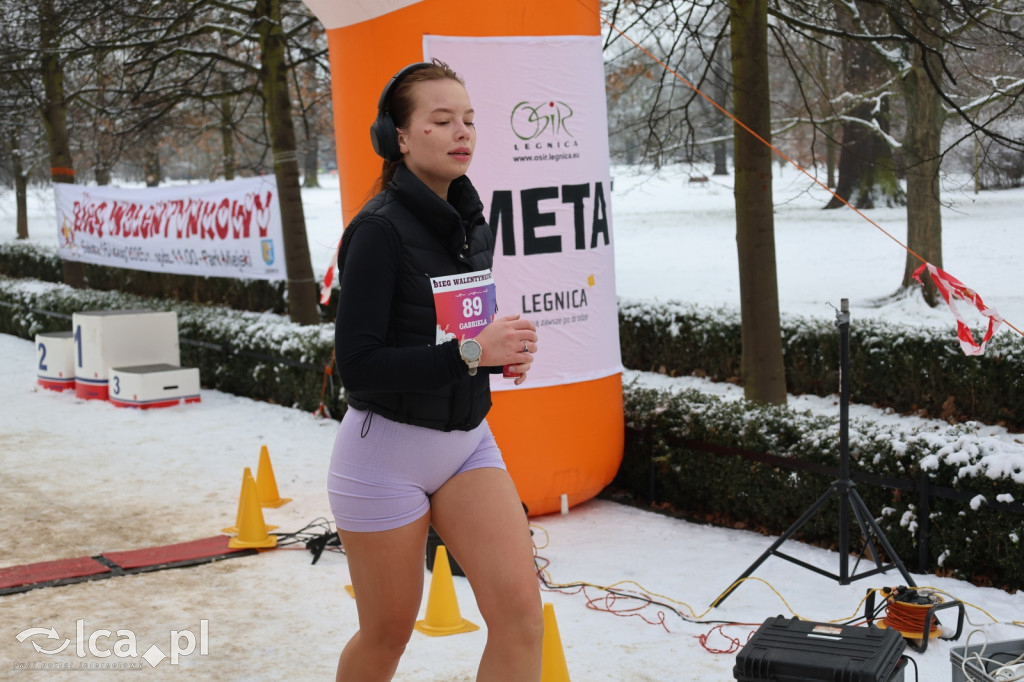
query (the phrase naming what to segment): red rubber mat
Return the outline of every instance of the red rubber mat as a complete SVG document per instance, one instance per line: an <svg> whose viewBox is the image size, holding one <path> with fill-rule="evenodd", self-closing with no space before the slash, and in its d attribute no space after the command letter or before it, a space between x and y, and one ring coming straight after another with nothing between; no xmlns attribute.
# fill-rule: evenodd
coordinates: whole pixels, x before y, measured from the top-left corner
<svg viewBox="0 0 1024 682"><path fill-rule="evenodd" d="M95 576L99 577L103 574L112 572L110 568L90 557L79 557L67 559L49 561L0 569L0 590L5 590L16 586L40 582L50 582L66 579L71 580Z"/></svg>
<svg viewBox="0 0 1024 682"><path fill-rule="evenodd" d="M219 535L203 539L176 544L125 551L106 552L94 557L80 557L22 565L0 569L0 595L22 592L43 587L56 586L129 574L204 564L222 559L257 554L257 549L233 549L228 547L229 535Z"/></svg>
<svg viewBox="0 0 1024 682"><path fill-rule="evenodd" d="M231 536L225 535L218 535L203 539L170 545L117 552L105 552L100 555L126 571L144 568L152 569L166 566L170 567L185 562L195 562L199 560L214 560L226 555L240 553L252 553L242 549L232 549L227 546Z"/></svg>

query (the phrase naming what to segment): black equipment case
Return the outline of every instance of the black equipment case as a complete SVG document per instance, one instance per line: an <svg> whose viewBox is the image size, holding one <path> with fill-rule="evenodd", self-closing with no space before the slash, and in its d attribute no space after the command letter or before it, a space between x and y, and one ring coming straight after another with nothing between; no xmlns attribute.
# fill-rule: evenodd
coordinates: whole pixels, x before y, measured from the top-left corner
<svg viewBox="0 0 1024 682"><path fill-rule="evenodd" d="M737 682L902 682L903 674L900 658L907 644L898 631L871 626L861 627L810 622L779 616L765 620L737 656L733 674Z"/></svg>

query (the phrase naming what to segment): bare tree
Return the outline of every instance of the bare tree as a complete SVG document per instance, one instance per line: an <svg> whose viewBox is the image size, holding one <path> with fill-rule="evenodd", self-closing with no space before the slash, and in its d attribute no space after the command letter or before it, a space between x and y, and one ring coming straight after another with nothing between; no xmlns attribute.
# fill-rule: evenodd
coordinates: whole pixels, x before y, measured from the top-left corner
<svg viewBox="0 0 1024 682"><path fill-rule="evenodd" d="M80 19L80 15L69 8L57 4L60 0L40 0L35 17L38 34L38 48L39 72L43 86L43 96L40 107L49 147L51 181L55 183L74 183L75 174L67 123L67 102L64 77L65 59L76 52L68 50L65 42L72 34L74 21ZM71 286L81 288L86 286L84 263L62 259L62 273L64 282Z"/></svg>
<svg viewBox="0 0 1024 682"><path fill-rule="evenodd" d="M877 205L902 206L906 204L906 196L899 184L893 156L893 149L886 139L890 132L890 96L885 87L887 68L878 53L862 42L851 40L841 40L839 46L842 67L843 93L855 93L852 107L848 112L836 111L841 121L841 151L838 164L838 181L835 195L826 205L826 209L841 208L847 203L858 208L869 209ZM853 4L863 25L876 27L884 23L884 11L877 5L858 0ZM851 7L837 7L837 22L841 29L849 33L855 30Z"/></svg>
<svg viewBox="0 0 1024 682"><path fill-rule="evenodd" d="M85 2L70 0L45 0L35 3L1 0L0 5L4 13L3 47L7 55L0 67L7 83L18 96L31 101L45 132L51 182L74 183L77 177L73 150L72 111L89 110L89 95L107 91L107 78L118 70L102 68L104 48L97 46L97 41L122 32L122 21L131 14L123 11L130 0L92 0ZM65 283L80 287L85 285L85 268L81 262L61 261ZM95 158L99 158L107 148L98 135L90 146ZM96 125L82 125L84 130L95 130ZM105 177L100 169L97 178L102 181Z"/></svg>
<svg viewBox="0 0 1024 682"><path fill-rule="evenodd" d="M943 128L952 118L958 121L964 137L975 136L1018 151L1024 148L1024 140L1005 134L994 122L1019 105L1024 89L1022 54L1024 46L1024 3L1019 0L994 0L985 3L954 0L907 0L899 3L880 0L832 0L825 4L799 0L779 0L774 15L799 32L838 39L861 60L870 60L876 70L884 70L884 78L873 77L863 83L865 90L846 93L835 101L835 112L842 117L845 131L852 125L865 128L872 136L885 141L899 157L897 167L906 176L907 236L908 255L897 297L917 288L912 275L923 260L942 268L942 234L940 175L942 160L952 147L942 142ZM887 172L888 159L873 152L864 153L848 148L844 131L844 152L875 159L866 170ZM924 291L925 300L934 305L940 301L935 286L929 280ZM893 108L892 130L874 112L884 113L888 102ZM997 49L1001 58L993 61L984 56ZM872 117L854 114L871 106Z"/></svg>
<svg viewBox="0 0 1024 682"><path fill-rule="evenodd" d="M289 42L311 33L317 21L298 0L197 0L191 7L193 19L170 26L140 62L150 69L158 69L168 55L194 63L193 74L215 74L224 70L255 74L258 91L262 97L264 115L282 219L290 318L301 325L320 322L317 286L310 259L299 180L298 153L289 84L289 71L305 61L321 59L326 52L325 45L298 48L298 59L289 59ZM237 46L237 50L222 53L209 48L214 37L224 45ZM253 46L258 58L258 64L239 58L238 52L247 53ZM218 83L217 79L206 78L196 83L208 86ZM211 89L197 88L196 92L209 97ZM181 87L176 87L177 96L181 97ZM225 97L218 95L222 105Z"/></svg>
<svg viewBox="0 0 1024 682"><path fill-rule="evenodd" d="M648 0L644 2L617 0L604 8L611 24L604 50L610 95L609 108L610 141L613 153L621 160L649 163L656 167L677 161L702 162L712 160L723 151L731 136L725 116L700 93L705 90L712 92L723 102L729 91L728 5L714 0ZM664 68L636 50L632 40L638 41L643 49L669 68ZM724 161L719 157L715 171L724 170Z"/></svg>
<svg viewBox="0 0 1024 682"><path fill-rule="evenodd" d="M290 72L295 99L295 108L300 122L303 142L302 149L303 187L319 187L318 176L321 146L321 141L332 129L331 88L329 72L323 68L321 62L317 59L304 60L300 57L297 64ZM314 25L312 32L322 32L322 26Z"/></svg>
<svg viewBox="0 0 1024 682"><path fill-rule="evenodd" d="M313 324L320 321L317 284L313 276L302 204L295 130L291 112L291 102L288 84L288 63L286 59L286 35L283 27L282 0L256 0L255 22L259 37L261 60L261 81L266 117L269 125L284 233L285 258L288 277L289 311L292 320L301 324Z"/></svg>
<svg viewBox="0 0 1024 682"><path fill-rule="evenodd" d="M734 128L736 233L739 269L742 341L741 375L746 398L761 403L784 404L786 400L785 372L782 353L775 252L772 189L772 153L770 148L771 124L768 60L767 0L730 0L730 24L733 108L737 121Z"/></svg>
<svg viewBox="0 0 1024 682"><path fill-rule="evenodd" d="M16 239L27 239L29 235L27 207L27 194L30 176L35 167L32 156L33 144L28 141L31 131L31 124L25 116L19 116L22 112L10 108L0 101L0 158L10 164L0 171L4 175L9 174L15 192L16 212ZM2 79L0 79L0 88L2 88Z"/></svg>
<svg viewBox="0 0 1024 682"><path fill-rule="evenodd" d="M54 182L75 180L68 123L71 101L80 120L88 120L93 136L90 155L99 182L105 181L122 148L140 161L148 184L157 184L163 174L161 154L171 130L189 127L171 124L174 116L186 122L201 108L196 102L215 102L224 151L224 173L234 174L238 113L249 111L248 101L261 101L263 113L255 130L244 135L263 138L261 157L276 175L282 219L290 317L303 324L320 322L317 291L308 249L300 188L296 138L289 84L289 71L304 63L319 60L326 71L326 42L307 39L319 25L299 0L129 0L43 0L24 14L26 27L34 28L39 37L32 46L18 49L38 63L25 90L43 92L38 104L47 133ZM84 284L82 264L65 263L65 281ZM77 89L71 98L65 91L65 72L74 65ZM32 4L0 0L14 7Z"/></svg>
<svg viewBox="0 0 1024 682"><path fill-rule="evenodd" d="M782 354L775 254L772 190L771 105L768 52L768 0L731 0L725 5L709 0L686 2L656 1L645 3L618 2L607 9L617 30L640 32L646 49L669 66L676 74L661 69L654 72L640 64L630 48L610 34L607 44L612 51L608 79L638 116L616 128L613 134L627 133L644 148L638 158L656 165L675 160L705 158L700 149L712 148L716 171L725 165L721 156L726 138L731 138L734 146L736 225L742 336L741 378L747 399L776 405L786 400L785 372ZM701 94L705 88L721 95L731 91L735 122L730 135L723 132L723 115ZM630 82L642 84L639 96L626 100Z"/></svg>
<svg viewBox="0 0 1024 682"><path fill-rule="evenodd" d="M46 155L41 150L45 148L40 119L31 93L26 87L26 73L33 70L16 46L21 42L16 33L22 25L21 18L16 13L0 24L0 174L4 183L9 182L14 187L16 204L16 234L18 239L28 239L27 190L32 172L46 164Z"/></svg>

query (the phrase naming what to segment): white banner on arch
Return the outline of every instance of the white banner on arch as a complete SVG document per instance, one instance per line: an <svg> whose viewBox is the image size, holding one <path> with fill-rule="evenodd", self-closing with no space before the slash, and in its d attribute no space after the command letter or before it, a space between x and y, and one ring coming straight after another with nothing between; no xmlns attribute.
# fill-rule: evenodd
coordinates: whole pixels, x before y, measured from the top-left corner
<svg viewBox="0 0 1024 682"><path fill-rule="evenodd" d="M600 36L464 37L425 35L424 58L441 58L464 78L475 113L478 141L469 175L480 193L488 221L496 233L494 276L497 288L498 316L517 313L536 322L539 333L539 350L529 377L530 388L600 379L622 371L618 332L604 74ZM510 388L512 383L496 378L492 387L497 390Z"/></svg>

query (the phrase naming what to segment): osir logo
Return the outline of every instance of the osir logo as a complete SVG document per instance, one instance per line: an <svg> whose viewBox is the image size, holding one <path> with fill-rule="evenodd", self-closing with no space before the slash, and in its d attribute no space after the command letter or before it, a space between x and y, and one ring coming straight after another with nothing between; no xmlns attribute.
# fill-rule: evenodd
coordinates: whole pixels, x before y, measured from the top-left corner
<svg viewBox="0 0 1024 682"><path fill-rule="evenodd" d="M554 136L566 135L574 137L567 124L575 112L567 102L551 100L539 104L527 101L523 101L516 104L511 113L511 127L515 135L521 140L527 141L537 139L543 135Z"/></svg>

